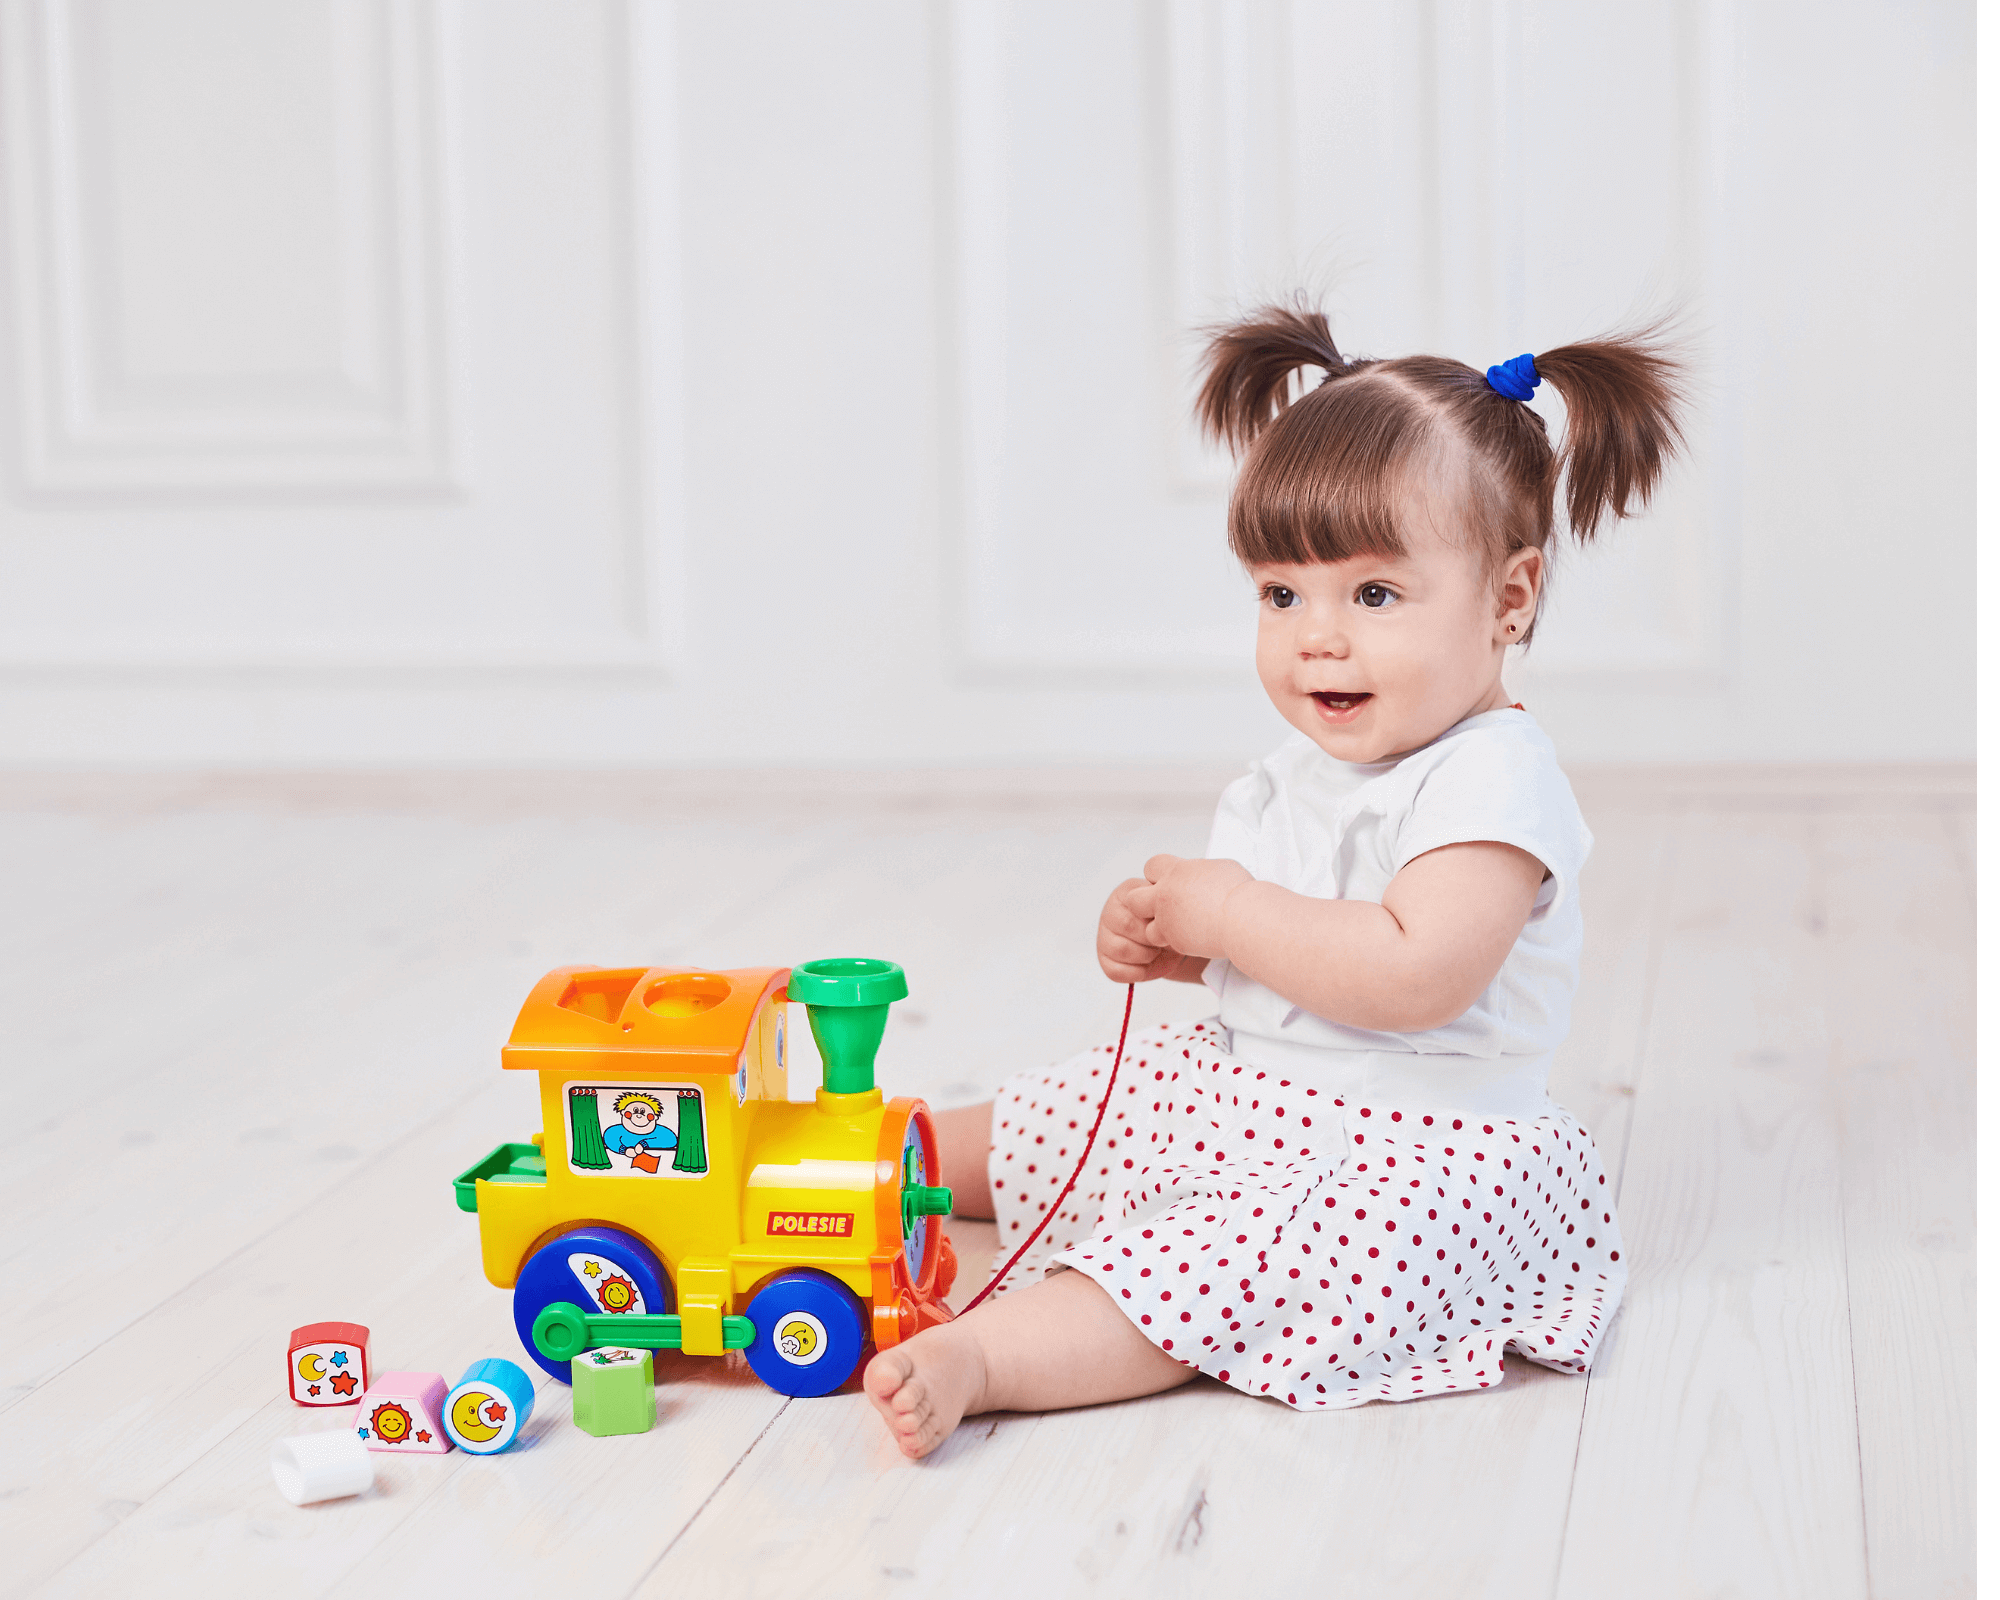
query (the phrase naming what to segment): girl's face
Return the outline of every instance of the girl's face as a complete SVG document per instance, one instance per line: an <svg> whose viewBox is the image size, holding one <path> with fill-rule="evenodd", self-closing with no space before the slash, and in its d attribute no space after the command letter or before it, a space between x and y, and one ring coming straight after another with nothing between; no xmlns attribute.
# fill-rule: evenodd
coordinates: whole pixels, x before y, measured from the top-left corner
<svg viewBox="0 0 2000 1600"><path fill-rule="evenodd" d="M1500 678L1506 645L1527 631L1542 576L1542 553L1532 549L1512 552L1496 577L1481 550L1462 548L1426 526L1410 535L1408 554L1396 557L1363 555L1332 563L1268 563L1250 568L1261 601L1257 658L1260 679L1277 710L1333 758L1365 764L1403 755L1434 740L1464 717L1509 704Z"/></svg>

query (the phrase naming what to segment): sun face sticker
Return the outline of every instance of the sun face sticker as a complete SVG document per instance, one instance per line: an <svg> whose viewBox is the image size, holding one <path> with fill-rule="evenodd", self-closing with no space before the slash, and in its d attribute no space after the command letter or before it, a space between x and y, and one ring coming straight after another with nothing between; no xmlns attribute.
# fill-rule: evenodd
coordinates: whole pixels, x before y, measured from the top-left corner
<svg viewBox="0 0 2000 1600"><path fill-rule="evenodd" d="M615 1313L629 1312L639 1300L638 1292L631 1281L622 1275L612 1273L606 1275L600 1282L597 1293L598 1301L604 1311Z"/></svg>
<svg viewBox="0 0 2000 1600"><path fill-rule="evenodd" d="M802 1367L813 1365L824 1354L827 1338L824 1324L816 1317L804 1311L795 1311L782 1316L773 1334L773 1346L782 1359L792 1366Z"/></svg>
<svg viewBox="0 0 2000 1600"><path fill-rule="evenodd" d="M579 1252L569 1255L568 1264L576 1281L584 1293L583 1306L595 1305L605 1312L645 1315L648 1311L643 1292L629 1273L621 1272L612 1261L594 1253Z"/></svg>
<svg viewBox="0 0 2000 1600"><path fill-rule="evenodd" d="M401 1404L390 1400L379 1405L371 1412L370 1425L377 1440L385 1444L400 1444L410 1439L414 1428L414 1422L410 1412Z"/></svg>

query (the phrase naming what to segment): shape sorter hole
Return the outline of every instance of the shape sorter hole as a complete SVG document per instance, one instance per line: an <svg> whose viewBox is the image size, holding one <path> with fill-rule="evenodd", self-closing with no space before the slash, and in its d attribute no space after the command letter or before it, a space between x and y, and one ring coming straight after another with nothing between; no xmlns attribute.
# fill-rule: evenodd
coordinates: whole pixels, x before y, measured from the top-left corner
<svg viewBox="0 0 2000 1600"><path fill-rule="evenodd" d="M650 1011L667 1018L688 1018L702 1014L727 999L732 988L727 979L715 974L683 973L663 978L648 988L643 1002Z"/></svg>
<svg viewBox="0 0 2000 1600"><path fill-rule="evenodd" d="M633 989L644 975L645 968L579 973L571 979L557 1002L559 1006L606 1023L617 1019Z"/></svg>

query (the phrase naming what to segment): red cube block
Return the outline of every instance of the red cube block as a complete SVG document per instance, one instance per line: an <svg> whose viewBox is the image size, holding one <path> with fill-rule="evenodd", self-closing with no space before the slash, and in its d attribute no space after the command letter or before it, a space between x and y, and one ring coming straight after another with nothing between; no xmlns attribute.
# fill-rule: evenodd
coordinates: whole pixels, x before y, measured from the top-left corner
<svg viewBox="0 0 2000 1600"><path fill-rule="evenodd" d="M343 1406L357 1404L369 1387L368 1327L348 1322L322 1322L303 1326L293 1330L288 1351L288 1388L293 1402L308 1406Z"/></svg>

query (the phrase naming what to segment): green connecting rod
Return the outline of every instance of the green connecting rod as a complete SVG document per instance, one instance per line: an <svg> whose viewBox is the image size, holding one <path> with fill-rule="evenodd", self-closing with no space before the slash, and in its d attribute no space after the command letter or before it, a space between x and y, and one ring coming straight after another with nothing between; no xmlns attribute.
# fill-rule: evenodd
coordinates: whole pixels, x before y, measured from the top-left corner
<svg viewBox="0 0 2000 1600"><path fill-rule="evenodd" d="M657 1349L679 1349L683 1340L679 1315L591 1314L572 1304L557 1302L544 1307L534 1320L531 1331L536 1348L551 1361L569 1361L589 1349L607 1345ZM722 1323L725 1349L747 1349L756 1339L754 1324L743 1316L725 1316Z"/></svg>

